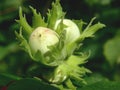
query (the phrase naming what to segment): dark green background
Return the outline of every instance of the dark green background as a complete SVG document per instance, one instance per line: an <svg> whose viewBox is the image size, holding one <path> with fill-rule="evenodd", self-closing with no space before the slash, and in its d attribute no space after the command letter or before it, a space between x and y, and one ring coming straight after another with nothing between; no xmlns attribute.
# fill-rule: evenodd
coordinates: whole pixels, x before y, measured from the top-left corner
<svg viewBox="0 0 120 90"><path fill-rule="evenodd" d="M97 17L98 18L94 21L96 22L100 21L106 25L106 27L95 34L95 37L90 39L86 39L81 49L79 50L86 52L90 51L91 49L91 55L88 61L89 62L84 65L88 68L93 72L93 76L94 74L98 74L107 79L111 81L120 81L120 30L120 4L119 0L61 0L61 4L63 8L63 11L67 12L66 13L66 18L73 19L81 19L86 22L88 23L93 17ZM29 5L34 7L35 8L40 12L41 12L42 16L46 17L47 9L52 7L51 6L51 2L54 0L0 0L0 73L7 73L15 75L22 77L27 77L29 76L28 72L36 65L34 62L32 62L28 55L22 50L18 47L18 43L15 36L14 31L18 31L19 29L19 25L14 20L19 19L18 10L19 12L19 7L20 5L23 9L24 13L28 14L26 16L29 23L31 24L31 18L32 14L29 8ZM89 90L89 89L82 89L85 90ZM95 89L91 89L90 90L94 90Z"/></svg>

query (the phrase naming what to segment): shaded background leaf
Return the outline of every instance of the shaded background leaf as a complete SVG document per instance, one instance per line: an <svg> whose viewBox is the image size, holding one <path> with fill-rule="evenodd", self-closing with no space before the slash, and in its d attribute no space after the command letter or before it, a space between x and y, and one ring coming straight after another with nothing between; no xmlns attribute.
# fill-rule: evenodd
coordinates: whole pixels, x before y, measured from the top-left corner
<svg viewBox="0 0 120 90"><path fill-rule="evenodd" d="M78 88L77 90L119 90L120 88L120 84L119 86L120 82L113 82L103 81L99 81L101 82L97 82L95 83L82 88Z"/></svg>
<svg viewBox="0 0 120 90"><path fill-rule="evenodd" d="M22 79L13 83L9 86L7 90L60 90L56 88L49 85L43 83L39 80L34 79L30 78L26 78L28 79Z"/></svg>
<svg viewBox="0 0 120 90"><path fill-rule="evenodd" d="M110 64L112 66L114 66L116 64L120 64L120 37L116 37L112 38L111 40L109 40L105 43L104 50L104 54L107 60Z"/></svg>

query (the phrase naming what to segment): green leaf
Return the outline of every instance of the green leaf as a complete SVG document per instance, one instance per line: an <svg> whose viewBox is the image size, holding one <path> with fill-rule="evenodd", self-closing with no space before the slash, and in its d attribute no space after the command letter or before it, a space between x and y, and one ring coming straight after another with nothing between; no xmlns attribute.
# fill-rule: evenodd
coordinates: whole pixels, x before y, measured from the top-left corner
<svg viewBox="0 0 120 90"><path fill-rule="evenodd" d="M56 88L49 84L47 84L40 81L42 80L38 80L33 78L29 78L25 79L22 79L13 83L9 86L7 90L60 90Z"/></svg>
<svg viewBox="0 0 120 90"><path fill-rule="evenodd" d="M86 63L86 59L88 59L89 55L85 54L80 55L82 56L79 55L79 56L72 55L68 58L67 63L70 65L77 66L77 65Z"/></svg>
<svg viewBox="0 0 120 90"><path fill-rule="evenodd" d="M62 33L65 31L64 28L67 27L67 26L63 24L64 17L63 16L61 20L60 18L60 22L57 27L57 29L55 26L56 30L55 30L60 36L61 34Z"/></svg>
<svg viewBox="0 0 120 90"><path fill-rule="evenodd" d="M101 81L108 81L108 79L107 78L102 76L101 74L97 73L93 73L89 76L84 78L87 83L86 85L90 85Z"/></svg>
<svg viewBox="0 0 120 90"><path fill-rule="evenodd" d="M0 86L4 86L11 82L12 81L20 80L21 78L17 76L6 73L1 73L0 76Z"/></svg>
<svg viewBox="0 0 120 90"><path fill-rule="evenodd" d="M60 0L56 0L55 3L53 1L52 5L52 9L48 11L48 15L47 13L48 17L48 21L46 22L48 22L48 26L46 27L53 29L54 29L54 24L55 26L56 21L64 16L64 14L62 10L62 8L59 2L60 2Z"/></svg>
<svg viewBox="0 0 120 90"><path fill-rule="evenodd" d="M24 17L22 14L22 8L20 6L19 11L19 16L20 20L15 20L23 27L25 35L27 35L27 38L29 38L30 34L31 34L33 29L32 28L28 23L24 14Z"/></svg>
<svg viewBox="0 0 120 90"><path fill-rule="evenodd" d="M31 51L30 47L27 40L23 37L22 32L22 28L20 28L20 32L19 33L15 32L17 38L20 42L20 46L27 52L28 52L30 56L34 61L34 58Z"/></svg>
<svg viewBox="0 0 120 90"><path fill-rule="evenodd" d="M70 79L68 79L65 83L67 87L73 90L76 90L76 87L75 87Z"/></svg>
<svg viewBox="0 0 120 90"><path fill-rule="evenodd" d="M119 90L120 88L120 82L116 82L106 81L99 81L101 82L97 82L93 84L80 88L76 89L79 90Z"/></svg>
<svg viewBox="0 0 120 90"><path fill-rule="evenodd" d="M64 49L63 48L65 44L64 40L65 38L66 32L65 31L61 33L60 36L59 42L55 45L47 47L51 50L45 54L47 55L52 59L56 61L56 64L57 62L59 66L59 63L63 62L63 61L67 56L67 55Z"/></svg>
<svg viewBox="0 0 120 90"><path fill-rule="evenodd" d="M47 26L47 23L45 23L43 18L42 17L40 13L37 13L36 9L34 9L34 8L30 6L31 10L32 10L33 14L32 20L33 28L36 28L40 26L45 27Z"/></svg>
<svg viewBox="0 0 120 90"><path fill-rule="evenodd" d="M86 60L88 57L88 55L84 54L80 56L71 55L66 62L67 69L68 68L70 68L65 70L69 73L70 77L71 78L76 81L79 81L83 83L86 83L84 79L83 80L83 76L87 73L91 73L91 71L86 68L82 66L85 62L86 64Z"/></svg>
<svg viewBox="0 0 120 90"><path fill-rule="evenodd" d="M100 23L96 23L98 24L95 24L87 29L83 31L82 35L84 36L82 37L92 37L95 32L104 27L105 27L105 25Z"/></svg>
<svg viewBox="0 0 120 90"><path fill-rule="evenodd" d="M44 55L39 51L37 51L33 57L34 57L34 60L38 62L42 65L46 67L54 67L58 65L59 64L55 62L57 61L51 59L51 58L48 57L50 56L46 57L48 56L44 57Z"/></svg>
<svg viewBox="0 0 120 90"><path fill-rule="evenodd" d="M64 51L68 52L67 53L67 57L68 56L72 55L75 50L77 46L78 45L74 42L68 44L64 47Z"/></svg>
<svg viewBox="0 0 120 90"><path fill-rule="evenodd" d="M75 41L78 43L82 41L86 38L90 37L94 37L92 36L99 30L104 27L105 27L105 25L99 22L96 24L92 25L92 21L93 22L95 18L93 18L85 29L82 33L79 39Z"/></svg>
<svg viewBox="0 0 120 90"><path fill-rule="evenodd" d="M113 65L117 64L120 64L120 36L118 37L119 36L115 37L107 41L104 46L104 54L106 58L106 59L112 67Z"/></svg>

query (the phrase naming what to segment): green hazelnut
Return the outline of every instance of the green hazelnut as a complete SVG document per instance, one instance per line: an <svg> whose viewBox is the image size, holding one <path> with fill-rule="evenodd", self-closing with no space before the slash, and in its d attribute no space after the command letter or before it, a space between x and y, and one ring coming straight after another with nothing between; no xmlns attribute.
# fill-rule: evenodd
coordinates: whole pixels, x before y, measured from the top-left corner
<svg viewBox="0 0 120 90"><path fill-rule="evenodd" d="M43 54L49 51L48 45L49 46L54 45L59 42L59 35L55 32L52 30L48 28L43 27L39 27L35 29L30 36L29 40L29 44L33 53L36 53L38 50L41 51L42 55Z"/></svg>
<svg viewBox="0 0 120 90"><path fill-rule="evenodd" d="M63 19L63 23L66 27L63 29L66 30L66 41L65 39L66 44L74 41L80 37L80 32L78 26L71 20L67 19ZM60 19L56 21L55 28L56 29L59 24L60 24L61 20L62 19Z"/></svg>

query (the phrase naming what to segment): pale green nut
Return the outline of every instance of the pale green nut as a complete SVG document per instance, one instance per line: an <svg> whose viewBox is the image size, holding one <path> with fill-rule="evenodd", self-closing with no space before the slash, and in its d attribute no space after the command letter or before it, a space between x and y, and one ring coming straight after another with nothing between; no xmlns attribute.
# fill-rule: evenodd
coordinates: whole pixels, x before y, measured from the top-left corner
<svg viewBox="0 0 120 90"><path fill-rule="evenodd" d="M66 27L64 29L66 32L66 41L65 39L66 44L67 44L74 41L80 37L80 32L78 26L71 20L67 19L63 19L63 23ZM56 29L59 24L60 24L61 20L62 19L60 19L56 21L55 28Z"/></svg>
<svg viewBox="0 0 120 90"><path fill-rule="evenodd" d="M48 47L49 46L54 45L59 42L59 35L55 32L52 30L48 28L43 27L39 27L35 29L30 36L29 41L30 46L33 53L36 53L38 50L41 51L42 54L44 54L50 50Z"/></svg>

